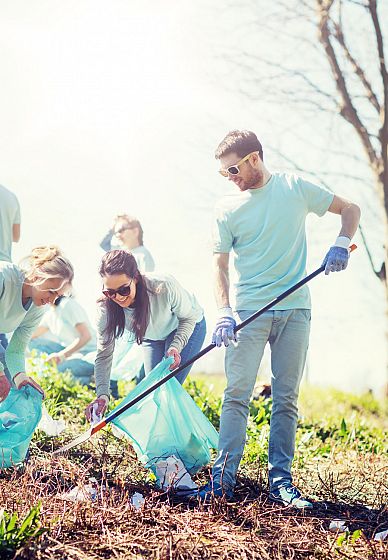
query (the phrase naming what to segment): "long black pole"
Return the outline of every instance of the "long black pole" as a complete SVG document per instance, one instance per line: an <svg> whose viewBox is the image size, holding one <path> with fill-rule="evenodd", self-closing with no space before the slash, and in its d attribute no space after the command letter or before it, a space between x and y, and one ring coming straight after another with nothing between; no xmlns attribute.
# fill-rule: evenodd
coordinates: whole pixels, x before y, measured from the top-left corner
<svg viewBox="0 0 388 560"><path fill-rule="evenodd" d="M190 359L153 385L132 400L109 415L104 420L105 424L110 422L148 395L189 366L206 354L215 347L215 344L211 343ZM240 323L235 327L234 332L237 332L253 321L265 312L270 309L284 299L314 278L325 270L325 266L322 266L288 289L270 302L262 308Z"/></svg>

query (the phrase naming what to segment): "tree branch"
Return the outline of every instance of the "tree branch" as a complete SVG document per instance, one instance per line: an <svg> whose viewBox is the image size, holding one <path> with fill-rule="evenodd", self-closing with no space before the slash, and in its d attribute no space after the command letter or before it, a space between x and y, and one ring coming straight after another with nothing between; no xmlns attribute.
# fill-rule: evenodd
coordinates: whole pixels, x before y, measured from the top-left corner
<svg viewBox="0 0 388 560"><path fill-rule="evenodd" d="M377 12L376 0L369 0L369 7L373 23L375 30L379 59L381 76L382 78L385 95L385 100L387 100L388 94L388 76L387 69L385 61L384 48L384 42ZM385 116L387 117L387 113Z"/></svg>
<svg viewBox="0 0 388 560"><path fill-rule="evenodd" d="M369 159L372 169L378 174L380 162L371 142L368 131L359 116L353 104L346 84L345 79L338 62L331 40L331 33L329 27L329 12L334 0L317 0L318 8L320 39L329 61L336 86L342 100L342 105L340 111L341 115L352 125L359 136Z"/></svg>
<svg viewBox="0 0 388 560"><path fill-rule="evenodd" d="M356 0L347 0L349 4L353 4L363 8L365 9L369 9L368 8L367 4L360 2Z"/></svg>
<svg viewBox="0 0 388 560"><path fill-rule="evenodd" d="M336 99L330 94L321 89L318 85L313 82L301 71L293 70L292 72L293 76L296 76L303 80L311 89L336 104ZM261 57L261 61L271 67L275 67L280 69L287 73L290 73L290 70L278 63L273 62L272 60L267 60Z"/></svg>
<svg viewBox="0 0 388 560"><path fill-rule="evenodd" d="M358 228L365 248L370 265L375 274L379 279L380 280L384 282L386 281L386 273L385 262L382 263L380 270L376 270L374 264L370 250L367 242L365 236L365 235L360 222Z"/></svg>
<svg viewBox="0 0 388 560"><path fill-rule="evenodd" d="M370 83L366 76L364 71L356 60L350 52L345 40L343 32L339 24L333 21L333 24L335 31L334 37L336 38L338 42L341 46L346 56L363 85L367 93L367 97L380 116L381 114L381 109L380 104L375 93L374 92Z"/></svg>
<svg viewBox="0 0 388 560"><path fill-rule="evenodd" d="M369 0L369 7L375 31L380 67L381 76L383 84L384 98L384 105L383 120L380 132L381 149L382 155L379 170L379 177L383 187L384 195L383 201L387 217L388 215L388 76L384 52L384 41L377 12L377 4L376 0Z"/></svg>

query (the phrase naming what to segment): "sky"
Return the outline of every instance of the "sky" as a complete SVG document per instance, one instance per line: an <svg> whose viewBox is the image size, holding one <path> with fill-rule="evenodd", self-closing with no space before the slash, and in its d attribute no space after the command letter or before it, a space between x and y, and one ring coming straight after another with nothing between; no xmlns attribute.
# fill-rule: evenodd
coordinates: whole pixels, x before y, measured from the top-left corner
<svg viewBox="0 0 388 560"><path fill-rule="evenodd" d="M255 74L256 59L250 56L258 51L265 60L300 64L307 57L300 43L291 57L283 54L291 35L309 36L301 21L284 22L280 38L276 18L265 19L264 6L252 15L252 2L244 0L239 7L217 0L211 3L168 0L143 3L127 0L8 1L0 0L0 65L3 74L0 95L0 183L17 193L22 209L22 239L14 248L15 263L37 245L57 243L75 265L75 294L93 321L101 285L97 271L103 253L98 244L117 213L129 213L139 217L145 232L145 243L154 256L158 270L172 274L196 295L206 312L209 336L217 314L213 297L211 242L212 210L217 199L234 188L218 174L213 150L229 129L246 128L256 131L264 146L267 166L273 171L292 170L292 161L303 161L305 168L320 176L337 192L362 205L363 223L377 265L382 255L382 217L376 196L366 182L351 180L352 173L364 174L360 156L353 159L328 148L328 143L358 147L346 127L337 125L332 115L318 115L315 110L299 108L292 90L301 84L290 81L288 90L282 87L283 104L275 103L274 93L281 89L264 63ZM386 380L386 332L383 289L370 267L361 240L356 236L358 247L347 272L312 281L313 321L306 377L310 382L358 392L370 387L379 393ZM317 268L340 230L339 217L308 218L308 271ZM196 370L223 372L222 350L214 350L195 365ZM327 68L323 68L318 80L328 81ZM262 366L263 376L268 376L268 356ZM308 64L314 69L313 52Z"/></svg>

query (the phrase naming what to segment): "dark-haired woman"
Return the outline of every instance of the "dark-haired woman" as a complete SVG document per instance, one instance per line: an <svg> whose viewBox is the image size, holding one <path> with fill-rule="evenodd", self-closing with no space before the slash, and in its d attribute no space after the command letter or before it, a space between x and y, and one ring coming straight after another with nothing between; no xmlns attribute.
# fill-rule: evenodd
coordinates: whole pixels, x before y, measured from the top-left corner
<svg viewBox="0 0 388 560"><path fill-rule="evenodd" d="M180 363L188 360L201 349L206 333L206 325L203 312L195 297L182 287L175 278L169 275L153 273L140 273L134 257L125 250L113 250L104 255L99 272L103 282L103 296L98 302L97 341L97 354L95 364L95 374L97 398L86 408L86 416L90 420L93 408L98 416L105 412L109 399L109 383L115 340L123 335L124 331L130 331L138 344L142 344L144 355L144 366L147 375L165 356L172 356L174 360L171 369L178 367ZM177 380L182 384L191 369L191 365L177 375Z"/></svg>

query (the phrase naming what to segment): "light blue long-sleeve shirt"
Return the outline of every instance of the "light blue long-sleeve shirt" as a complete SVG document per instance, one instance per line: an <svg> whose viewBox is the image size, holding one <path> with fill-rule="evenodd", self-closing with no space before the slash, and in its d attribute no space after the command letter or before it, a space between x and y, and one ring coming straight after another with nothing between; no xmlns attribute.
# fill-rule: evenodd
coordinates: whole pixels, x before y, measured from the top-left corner
<svg viewBox="0 0 388 560"><path fill-rule="evenodd" d="M184 289L175 278L169 275L154 273L144 275L149 290L150 310L149 322L144 338L154 340L165 340L172 331L177 330L171 345L180 352L187 343L195 327L196 323L201 321L204 315L203 310L193 294ZM109 384L115 340L108 342L104 333L107 321L106 308L102 301L98 306L97 333L97 354L95 362L95 375L97 395L109 394ZM125 329L130 332L132 328L132 319L134 310L130 308L125 308Z"/></svg>
<svg viewBox="0 0 388 560"><path fill-rule="evenodd" d="M1 260L0 265L0 332L14 332L5 353L5 362L11 376L14 377L17 373L25 371L25 350L34 330L39 324L44 311L43 307L36 307L30 298L24 306L22 302L22 289L25 278L23 273L16 265ZM4 365L0 360L0 371L4 371Z"/></svg>
<svg viewBox="0 0 388 560"><path fill-rule="evenodd" d="M148 272L153 272L155 269L155 263L153 258L149 250L143 245L138 246L127 251L133 255L137 263L138 268L141 273ZM103 250L107 252L113 249L121 249L128 250L122 246L114 243L114 235L112 230L110 230L101 241L100 246Z"/></svg>

